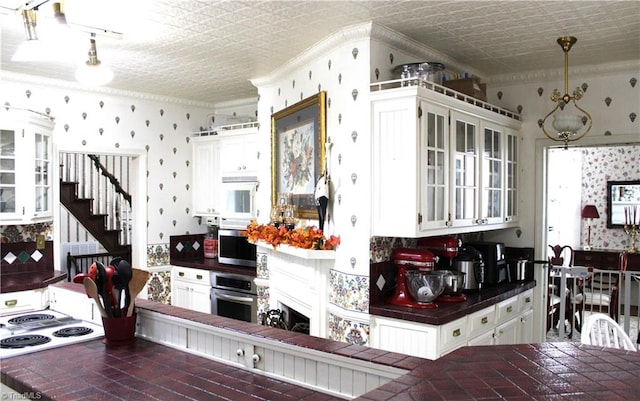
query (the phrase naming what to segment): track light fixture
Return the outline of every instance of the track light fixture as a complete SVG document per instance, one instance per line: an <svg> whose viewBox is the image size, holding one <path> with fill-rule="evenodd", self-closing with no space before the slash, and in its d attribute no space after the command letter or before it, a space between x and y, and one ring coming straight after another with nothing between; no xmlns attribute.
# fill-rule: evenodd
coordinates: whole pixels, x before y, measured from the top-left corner
<svg viewBox="0 0 640 401"><path fill-rule="evenodd" d="M98 59L95 34L91 34L90 47L88 54L88 60L84 64L80 66L76 72L76 79L83 84L90 86L100 86L109 83L113 78L113 72Z"/></svg>

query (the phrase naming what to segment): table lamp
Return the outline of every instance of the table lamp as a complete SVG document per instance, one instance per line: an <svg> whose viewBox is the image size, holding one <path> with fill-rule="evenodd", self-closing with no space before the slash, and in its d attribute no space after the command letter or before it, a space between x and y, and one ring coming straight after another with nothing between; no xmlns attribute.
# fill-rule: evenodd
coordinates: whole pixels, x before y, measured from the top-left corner
<svg viewBox="0 0 640 401"><path fill-rule="evenodd" d="M590 236L592 219L600 217L597 209L595 205L588 204L584 206L581 213L581 218L587 219L587 245L583 248L586 250L591 250L590 240Z"/></svg>

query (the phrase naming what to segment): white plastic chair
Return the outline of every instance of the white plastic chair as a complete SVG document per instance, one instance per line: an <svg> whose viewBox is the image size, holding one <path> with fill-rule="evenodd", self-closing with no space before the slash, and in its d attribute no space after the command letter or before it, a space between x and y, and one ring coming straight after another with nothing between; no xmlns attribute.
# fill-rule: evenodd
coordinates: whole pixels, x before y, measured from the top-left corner
<svg viewBox="0 0 640 401"><path fill-rule="evenodd" d="M593 313L586 318L583 325L581 333L581 343L591 345L614 348L623 349L630 351L637 351L637 348L628 335L616 321L606 314L602 313Z"/></svg>

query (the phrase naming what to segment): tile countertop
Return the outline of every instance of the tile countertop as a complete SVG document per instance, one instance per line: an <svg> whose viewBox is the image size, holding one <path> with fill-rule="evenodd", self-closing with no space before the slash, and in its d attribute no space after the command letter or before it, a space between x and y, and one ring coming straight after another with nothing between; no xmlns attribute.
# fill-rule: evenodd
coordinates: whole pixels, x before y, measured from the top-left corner
<svg viewBox="0 0 640 401"><path fill-rule="evenodd" d="M217 258L213 259L198 258L194 259L172 259L170 261L171 266L176 266L199 269L203 270L221 272L238 274L252 277L256 277L256 267L247 267L222 264L218 262Z"/></svg>
<svg viewBox="0 0 640 401"><path fill-rule="evenodd" d="M39 272L19 273L3 274L0 278L0 293L4 294L13 292L24 291L48 287L49 285L66 279L67 275L65 272L52 270L47 272Z"/></svg>
<svg viewBox="0 0 640 401"><path fill-rule="evenodd" d="M486 288L480 292L466 294L467 301L458 303L436 302L438 308L428 309L419 309L382 303L370 305L369 310L370 314L380 316L421 323L435 325L442 325L505 300L511 298L536 286L535 280L526 282L512 283L507 283Z"/></svg>
<svg viewBox="0 0 640 401"><path fill-rule="evenodd" d="M549 400L553 399L608 400L635 400L640 390L640 354L621 350L609 350L570 342L470 347L461 348L435 361L305 335L211 315L139 299L138 307L144 309L306 348L404 369L407 373L359 397L358 401L445 400ZM243 400L333 400L330 396L144 340L139 338L135 344L108 348L100 339L3 360L0 369L2 382L20 392L39 392L41 399L84 400L130 400L132 396L137 400L212 399ZM59 284L80 291L80 286L72 283Z"/></svg>

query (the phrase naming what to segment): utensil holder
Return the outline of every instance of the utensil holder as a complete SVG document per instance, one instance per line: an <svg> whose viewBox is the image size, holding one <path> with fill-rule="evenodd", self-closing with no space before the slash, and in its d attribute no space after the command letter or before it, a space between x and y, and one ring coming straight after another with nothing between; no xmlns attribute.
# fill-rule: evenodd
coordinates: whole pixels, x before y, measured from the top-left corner
<svg viewBox="0 0 640 401"><path fill-rule="evenodd" d="M115 345L130 344L135 341L136 321L137 316L134 312L133 316L126 317L102 318L105 335L105 344L110 345ZM126 310L123 310L123 314L126 314Z"/></svg>

